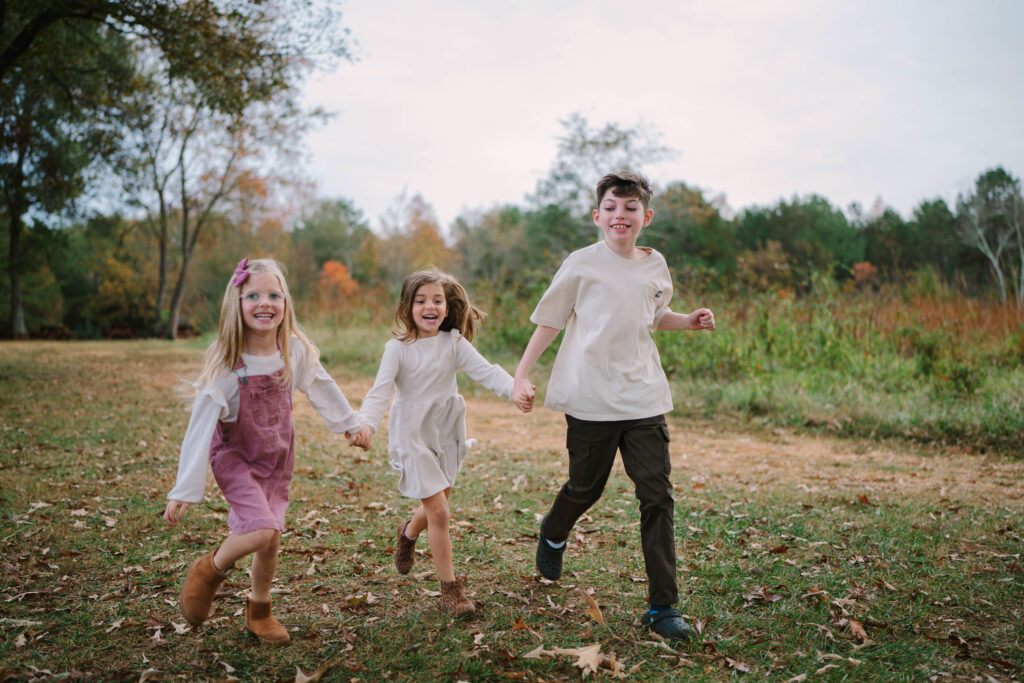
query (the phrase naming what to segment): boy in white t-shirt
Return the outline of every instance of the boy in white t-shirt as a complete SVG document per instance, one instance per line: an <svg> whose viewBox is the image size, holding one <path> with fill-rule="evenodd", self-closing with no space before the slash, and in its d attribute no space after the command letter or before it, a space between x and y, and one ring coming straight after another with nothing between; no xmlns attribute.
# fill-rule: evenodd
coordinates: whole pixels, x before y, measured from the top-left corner
<svg viewBox="0 0 1024 683"><path fill-rule="evenodd" d="M670 311L672 283L664 257L653 249L635 246L640 231L650 223L654 212L648 208L652 193L646 177L625 172L603 176L597 186L598 207L592 217L604 240L571 253L561 265L530 318L536 327L516 371L513 395L534 396L527 374L564 325L565 333L552 369L544 405L566 414L570 474L540 526L536 562L539 573L552 581L560 578L565 542L577 519L600 498L618 450L640 502L642 547L649 581L649 609L642 614L641 624L666 638L687 639L692 633L674 605L678 602L675 559L674 503L670 478L669 435L664 414L672 409L671 393L651 333L657 330L714 330L714 314L705 307L684 315Z"/></svg>

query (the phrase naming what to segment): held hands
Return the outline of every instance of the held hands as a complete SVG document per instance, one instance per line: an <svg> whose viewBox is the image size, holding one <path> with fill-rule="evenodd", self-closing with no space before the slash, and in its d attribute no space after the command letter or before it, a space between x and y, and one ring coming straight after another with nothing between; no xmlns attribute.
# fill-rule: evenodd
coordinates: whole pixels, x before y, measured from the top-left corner
<svg viewBox="0 0 1024 683"><path fill-rule="evenodd" d="M348 446L355 446L361 448L365 451L369 450L372 434L369 426L363 425L359 432L353 435L351 432L345 432L345 435L349 440Z"/></svg>
<svg viewBox="0 0 1024 683"><path fill-rule="evenodd" d="M163 516L168 525L174 526L181 520L191 503L181 501L169 500L165 508Z"/></svg>
<svg viewBox="0 0 1024 683"><path fill-rule="evenodd" d="M535 391L536 387L530 383L528 379L515 379L512 391L512 400L520 411L524 413L528 413L532 410L535 397Z"/></svg>
<svg viewBox="0 0 1024 683"><path fill-rule="evenodd" d="M715 330L715 321L713 312L709 309L705 308L694 310L690 315L690 321L691 325L690 329L697 330Z"/></svg>

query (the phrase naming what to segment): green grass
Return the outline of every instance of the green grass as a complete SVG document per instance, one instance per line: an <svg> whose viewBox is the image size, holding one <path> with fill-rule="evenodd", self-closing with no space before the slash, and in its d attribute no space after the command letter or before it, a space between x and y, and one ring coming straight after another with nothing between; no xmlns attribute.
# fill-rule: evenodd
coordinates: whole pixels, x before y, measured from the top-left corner
<svg viewBox="0 0 1024 683"><path fill-rule="evenodd" d="M455 559L479 612L458 622L440 612L430 557L421 553L410 576L398 576L391 563L392 535L412 506L398 495L380 438L369 454L347 449L307 410L297 417L297 469L274 595L275 612L292 632L293 644L283 649L259 648L242 629L246 562L232 575L211 619L201 628L177 634L177 598L186 564L221 541L226 531L226 505L210 479L206 504L192 508L183 524L171 530L160 519L188 415L171 390L178 378L195 376L202 344L154 342L0 344L0 547L4 569L0 584L0 679L90 678L104 680L183 679L291 680L325 666L320 680L580 680L581 672L569 654L524 657L532 651L600 645L632 680L886 680L1010 680L1024 677L1024 570L1021 557L1024 529L1019 462L1000 458L968 459L948 490L871 488L856 482L921 477L951 456L925 452L914 458L823 459L820 472L759 480L754 466L738 458L731 475L693 477L695 460L731 456L693 450L686 436L701 425L673 417L673 454L691 453L676 469L676 524L682 611L702 627L697 643L662 644L636 625L647 590L639 547L637 506L629 479L616 470L601 501L579 523L566 555L566 575L554 585L539 579L533 567L537 523L565 476L564 454L558 441L515 453L474 450L452 498ZM367 380L377 363L365 348L379 333L353 331L341 341L322 343L334 374ZM718 402L791 401L794 413L814 403L814 394L759 399L729 385ZM604 625L589 615L584 590L599 604ZM975 477L991 487L966 486Z"/></svg>
<svg viewBox="0 0 1024 683"><path fill-rule="evenodd" d="M781 426L861 438L882 438L935 446L949 446L1018 457L1024 450L1024 310L1009 304L971 300L949 294L936 298L917 295L868 294L838 291L833 284L797 298L777 292L686 301L692 294L677 291L672 308L683 313L705 304L716 312L717 329L713 333L655 332L663 364L672 384L677 412L684 417L725 420L748 428ZM513 369L531 330L521 303L498 300L492 307L479 346L484 353ZM551 364L555 352L549 350L541 360L542 371Z"/></svg>

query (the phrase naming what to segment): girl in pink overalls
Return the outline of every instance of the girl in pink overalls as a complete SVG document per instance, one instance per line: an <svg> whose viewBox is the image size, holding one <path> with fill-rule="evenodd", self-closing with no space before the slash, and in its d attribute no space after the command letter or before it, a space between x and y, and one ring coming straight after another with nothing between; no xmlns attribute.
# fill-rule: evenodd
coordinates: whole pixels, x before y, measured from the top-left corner
<svg viewBox="0 0 1024 683"><path fill-rule="evenodd" d="M252 584L246 600L245 627L266 644L286 644L291 638L271 613L270 588L276 569L280 534L283 530L294 463L294 433L291 414L294 388L303 391L332 431L352 435L348 444L368 449L370 432L319 362L319 351L298 327L287 285L279 264L270 259L243 260L238 264L223 298L218 338L206 351L189 424L181 449L177 479L164 512L165 521L174 526L183 516L190 505L203 502L207 459L229 507L229 535L218 548L195 561L189 568L178 604L186 621L198 627L209 615L215 591L239 559L253 553Z"/></svg>

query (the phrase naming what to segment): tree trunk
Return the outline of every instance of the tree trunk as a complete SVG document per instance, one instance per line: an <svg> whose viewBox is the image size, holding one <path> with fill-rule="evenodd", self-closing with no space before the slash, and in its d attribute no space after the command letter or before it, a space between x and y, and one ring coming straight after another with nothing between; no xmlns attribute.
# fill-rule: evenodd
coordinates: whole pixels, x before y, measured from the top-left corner
<svg viewBox="0 0 1024 683"><path fill-rule="evenodd" d="M23 227L23 217L24 207L16 200L12 209L9 225L10 238L9 243L9 274L11 290L11 297L10 326L12 337L16 339L26 339L28 334L24 316L21 279L20 274L20 240Z"/></svg>
<svg viewBox="0 0 1024 683"><path fill-rule="evenodd" d="M156 296L153 326L155 336L163 336L167 331L163 329L163 310L167 292L168 270L168 221L166 204L162 192L158 192L160 209L158 232L159 267L158 276L158 286Z"/></svg>
<svg viewBox="0 0 1024 683"><path fill-rule="evenodd" d="M184 284L186 280L187 272L189 261L188 257L183 258L177 281L171 300L168 321L167 338L173 340L177 338L177 333L180 320L180 316L184 295Z"/></svg>

